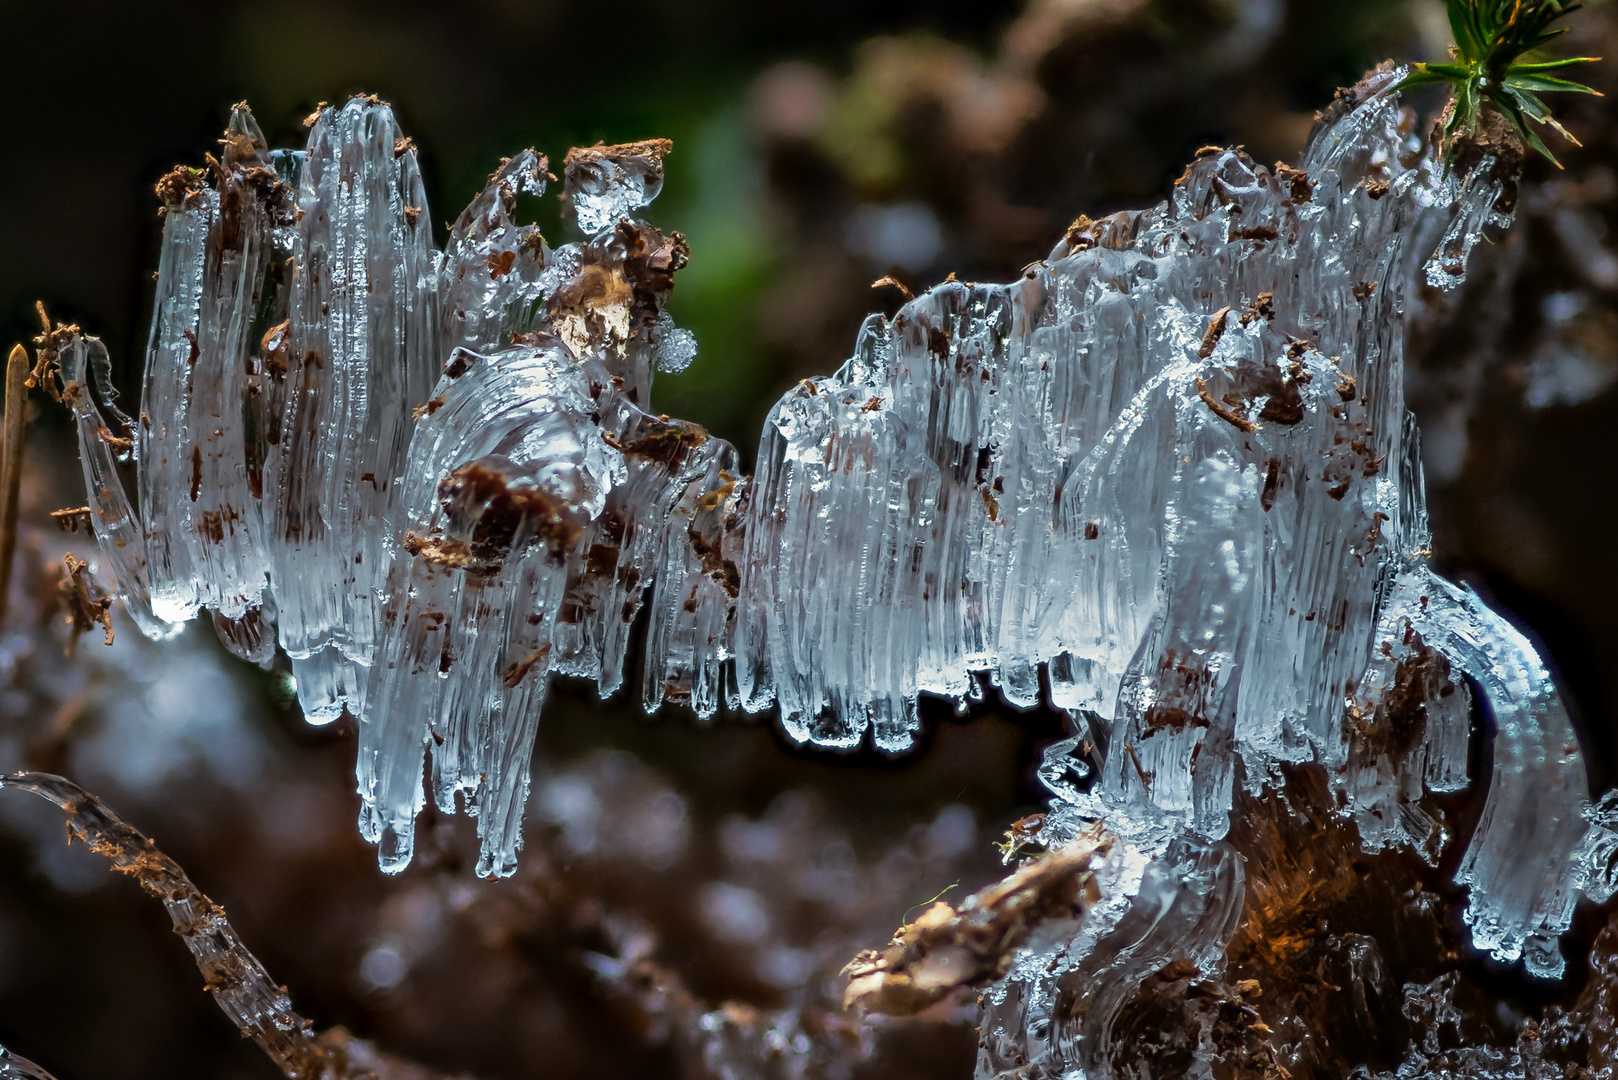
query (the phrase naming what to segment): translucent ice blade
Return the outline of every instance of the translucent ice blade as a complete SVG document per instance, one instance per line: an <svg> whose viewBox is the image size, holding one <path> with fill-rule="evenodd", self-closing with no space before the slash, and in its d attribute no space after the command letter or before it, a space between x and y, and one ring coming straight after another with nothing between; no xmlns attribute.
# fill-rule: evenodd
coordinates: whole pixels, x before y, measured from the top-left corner
<svg viewBox="0 0 1618 1080"><path fill-rule="evenodd" d="M701 720L712 717L720 705L724 661L731 651L730 630L740 585L741 517L747 495L745 481L739 480L734 450L714 439L714 451L700 477L688 484L670 514L661 539L662 553L652 592L643 666L642 705L650 714L667 701L686 703Z"/></svg>
<svg viewBox="0 0 1618 1080"><path fill-rule="evenodd" d="M275 579L282 645L295 657L329 645L361 660L374 648L378 592L387 572L385 551L394 487L410 432L411 409L422 401L434 376L438 304L427 213L412 150L407 149L387 105L357 97L318 116L299 175L297 231L284 360L285 405L278 429L278 450L266 468L267 497L273 504L270 533L276 548Z"/></svg>
<svg viewBox="0 0 1618 1080"><path fill-rule="evenodd" d="M107 425L91 394L89 368L96 367L102 379L109 365L104 345L97 338L75 338L60 351L63 398L72 410L78 433L81 465L91 510L91 521L104 560L113 573L120 599L144 635L156 639L172 637L183 628L183 622L170 622L155 612L144 529L129 501L118 472L112 441L122 438Z"/></svg>
<svg viewBox="0 0 1618 1080"><path fill-rule="evenodd" d="M218 214L218 196L210 190L199 190L182 204L167 207L141 401L141 421L136 431L139 502L145 519L152 607L158 618L169 623L182 623L194 615L203 602L203 575L192 554L189 510L194 486L200 498L199 455L194 460L187 438L194 393L193 366L200 357L199 332L207 255L207 241Z"/></svg>
<svg viewBox="0 0 1618 1080"><path fill-rule="evenodd" d="M1237 774L1256 790L1301 762L1325 765L1366 849L1409 845L1435 860L1446 838L1424 795L1467 785L1468 675L1480 681L1500 723L1488 806L1463 869L1479 943L1545 974L1575 885L1604 890L1605 833L1579 820L1581 769L1544 669L1507 625L1421 568L1429 542L1416 432L1404 406L1403 311L1433 243L1457 266L1500 204L1491 168L1447 179L1413 148L1385 67L1325 111L1300 169L1264 169L1237 148L1200 153L1163 205L1075 224L1046 260L1004 286L947 282L861 327L843 368L786 393L766 418L753 479L740 476L733 447L651 409L651 372L688 363L693 344L662 310L687 245L631 216L658 193L666 142L590 148L568 155L564 195L586 238L553 251L516 217L520 196L543 191L546 161L531 150L502 163L434 258L416 161L385 105L359 98L317 116L305 151L268 155L244 111L234 118L218 192L175 178L138 442L154 611L184 617L208 603L230 648L263 662L271 603L309 717L359 716L362 828L393 872L410 860L426 755L437 805L479 816L480 872L502 876L515 866L530 755L550 673L587 678L604 697L621 689L644 617L640 698L645 706L776 708L790 737L830 749L902 752L915 742L924 692L970 705L992 686L1011 707L1083 710L1085 736L1046 763L1062 821L1105 812L1135 853L1126 899L1179 837L1204 846L1224 834ZM262 494L262 541L222 527ZM254 543L266 550L273 595L258 599ZM1035 1016L1041 977L1029 966L1017 992ZM296 214L274 216L274 183L297 190ZM1147 899L1163 914L1179 904L1162 881Z"/></svg>
<svg viewBox="0 0 1618 1080"><path fill-rule="evenodd" d="M1525 637L1469 591L1457 588L1419 565L1400 578L1390 602L1424 638L1481 685L1494 719L1494 753L1487 802L1455 879L1473 890L1466 915L1477 947L1507 962L1525 955L1528 972L1547 979L1560 976L1563 964L1554 939L1570 925L1575 889L1575 851L1584 836L1588 789L1582 757L1565 708L1541 661Z"/></svg>
<svg viewBox="0 0 1618 1080"><path fill-rule="evenodd" d="M233 655L269 670L276 654L276 641L274 609L272 605L249 607L239 618L230 619L215 611L213 618L214 629L220 640Z"/></svg>
<svg viewBox="0 0 1618 1080"><path fill-rule="evenodd" d="M259 323L268 297L269 234L275 217L290 217L291 196L271 167L263 137L245 106L236 106L227 131L218 168L217 211L210 224L192 352L186 359L180 453L190 470L190 489L176 509L191 563L199 573L200 601L230 619L239 618L259 601L270 565L262 533L261 492L249 480L245 427L249 357L264 329Z"/></svg>
<svg viewBox="0 0 1618 1080"><path fill-rule="evenodd" d="M315 725L325 725L341 717L346 707L356 718L367 714L364 705L366 684L369 674L364 667L335 647L329 646L315 650L303 657L292 657L291 664L297 696L306 721Z"/></svg>
<svg viewBox="0 0 1618 1080"><path fill-rule="evenodd" d="M589 379L558 350L518 346L487 357L459 351L433 394L442 404L415 424L401 495L404 536L391 568L379 647L370 673L368 718L361 728L357 779L362 801L362 831L379 846L379 861L388 872L401 871L411 858L415 817L425 803L421 764L432 744L435 798L450 807L459 793L479 816L486 874L507 874L514 868L533 737L555 647L555 628L570 567L580 565L584 532L601 510L622 459L600 437Z"/></svg>
<svg viewBox="0 0 1618 1080"><path fill-rule="evenodd" d="M447 359L458 346L484 352L507 345L510 333L528 331L532 310L542 295L541 277L550 264L550 252L535 225L518 226L514 218L519 194L541 195L545 188L547 158L527 149L503 163L485 187L453 224L437 275L441 316L440 358Z"/></svg>
<svg viewBox="0 0 1618 1080"><path fill-rule="evenodd" d="M1464 281L1468 259L1473 248L1483 239L1485 227L1492 224L1509 224L1509 217L1504 217L1495 209L1501 199L1504 185L1501 177L1495 175L1496 157L1486 154L1464 179L1452 178L1449 182L1459 188L1456 208L1451 222L1424 269L1426 283L1435 288L1447 291L1455 289Z"/></svg>

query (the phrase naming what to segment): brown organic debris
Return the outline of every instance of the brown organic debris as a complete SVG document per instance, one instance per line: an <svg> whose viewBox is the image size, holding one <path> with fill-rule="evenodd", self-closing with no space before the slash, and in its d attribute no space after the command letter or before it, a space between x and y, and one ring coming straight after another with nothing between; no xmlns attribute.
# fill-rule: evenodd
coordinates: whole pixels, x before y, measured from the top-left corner
<svg viewBox="0 0 1618 1080"><path fill-rule="evenodd" d="M1272 458L1267 462L1265 479L1260 496L1260 505L1265 512L1269 512L1273 508L1279 488L1280 478L1280 461Z"/></svg>
<svg viewBox="0 0 1618 1080"><path fill-rule="evenodd" d="M682 460L687 450L701 445L709 439L707 433L697 425L670 421L666 416L647 423L642 432L622 442L619 447L624 454L660 464L670 471Z"/></svg>
<svg viewBox="0 0 1618 1080"><path fill-rule="evenodd" d="M408 553L435 564L452 568L465 568L474 561L467 545L458 541L439 537L424 537L413 531L407 531L401 544Z"/></svg>
<svg viewBox="0 0 1618 1080"><path fill-rule="evenodd" d="M1227 306L1214 313L1207 326L1198 351L1198 358L1207 359L1212 355L1225 332L1231 307Z"/></svg>
<svg viewBox="0 0 1618 1080"><path fill-rule="evenodd" d="M25 383L28 388L40 387L58 404L62 401L58 378L60 349L81 333L77 324L53 324L42 302L36 302L36 311L42 325L42 333L33 339L37 346L35 364Z"/></svg>
<svg viewBox="0 0 1618 1080"><path fill-rule="evenodd" d="M88 533L92 528L91 509L87 506L72 508L66 508L51 512L49 516L63 533L77 533L82 529Z"/></svg>
<svg viewBox="0 0 1618 1080"><path fill-rule="evenodd" d="M564 160L564 169L591 162L606 161L616 164L634 158L646 159L660 164L663 157L672 152L673 142L665 137L628 143L607 145L599 142L595 146L584 148L570 148Z"/></svg>
<svg viewBox="0 0 1618 1080"><path fill-rule="evenodd" d="M1259 294L1250 304L1239 320L1241 326L1245 328L1255 321L1262 319L1269 321L1273 321L1276 315L1273 293L1265 292Z"/></svg>
<svg viewBox="0 0 1618 1080"><path fill-rule="evenodd" d="M1040 813L1027 816L1012 822L1005 833L1006 840L996 845L1000 851L1003 863L1009 863L1015 858L1041 848L1038 837L1046 822L1046 814Z"/></svg>
<svg viewBox="0 0 1618 1080"><path fill-rule="evenodd" d="M1064 240L1070 251L1077 251L1093 247L1097 244L1093 231L1096 223L1086 215L1081 215L1070 224L1064 236Z"/></svg>
<svg viewBox="0 0 1618 1080"><path fill-rule="evenodd" d="M665 235L648 224L626 220L620 221L605 244L592 244L583 252L584 262L575 277L561 287L546 302L557 338L578 357L596 352L621 353L632 338L646 339L674 285L674 275L689 262L689 246L678 231Z"/></svg>
<svg viewBox="0 0 1618 1080"><path fill-rule="evenodd" d="M565 503L539 487L513 484L505 471L479 460L458 468L439 482L438 493L453 530L467 537L464 547L465 555L488 567L501 562L524 537L549 544L554 553L568 548L578 537L582 529ZM440 550L455 541L440 542Z"/></svg>
<svg viewBox="0 0 1618 1080"><path fill-rule="evenodd" d="M1256 425L1233 411L1226 405L1214 398L1207 388L1203 379L1198 377L1195 383L1199 397L1216 415L1244 433L1250 433L1256 430Z"/></svg>
<svg viewBox="0 0 1618 1080"><path fill-rule="evenodd" d="M1408 651L1396 663L1392 678L1375 709L1368 715L1356 706L1349 708L1348 721L1358 746L1372 753L1387 755L1391 761L1401 761L1419 742L1425 730L1428 704L1451 697L1458 690L1452 678L1449 661L1408 626L1402 643Z"/></svg>
<svg viewBox="0 0 1618 1080"><path fill-rule="evenodd" d="M205 170L179 164L157 181L154 190L163 203L165 211L171 208L196 206L206 188Z"/></svg>
<svg viewBox="0 0 1618 1080"><path fill-rule="evenodd" d="M1517 196L1517 182L1526 161L1526 148L1509 120L1493 109L1483 109L1480 115L1480 122L1475 131L1461 133L1455 138L1451 168L1459 176L1468 176L1487 156L1494 159L1490 177L1503 182L1503 191L1495 209L1507 214L1515 207ZM1437 146L1442 139L1442 130L1454 105L1452 100L1442 114L1435 119L1433 144Z"/></svg>
<svg viewBox="0 0 1618 1080"><path fill-rule="evenodd" d="M1244 858L1246 891L1243 919L1227 948L1227 981L1263 989L1251 995L1280 1061L1296 1076L1346 1076L1360 1063L1390 1069L1400 1062L1408 1035L1399 986L1431 979L1457 959L1441 898L1426 890L1418 860L1366 855L1353 824L1338 813L1326 773L1318 765L1286 766L1285 783L1252 795L1238 785L1229 841ZM1398 951L1383 954L1378 942L1398 942Z"/></svg>
<svg viewBox="0 0 1618 1080"><path fill-rule="evenodd" d="M886 275L873 282L871 286L872 290L888 287L896 289L907 303L914 299L914 291L905 283L890 275Z"/></svg>
<svg viewBox="0 0 1618 1080"><path fill-rule="evenodd" d="M1006 973L1016 952L1038 926L1050 920L1081 918L1101 898L1089 870L1094 858L1111 850L1115 839L1100 823L1093 824L1069 844L1023 866L1004 880L967 899L958 911L943 901L936 902L912 923L901 926L886 949L861 952L843 970L850 980L844 998L845 1008L896 1016L912 1016L964 987L984 985Z"/></svg>
<svg viewBox="0 0 1618 1080"><path fill-rule="evenodd" d="M550 654L551 648L549 643L529 655L521 661L513 665L502 674L502 683L508 689L513 689L518 686L534 667L542 662Z"/></svg>
<svg viewBox="0 0 1618 1080"><path fill-rule="evenodd" d="M1299 386L1310 378L1301 365L1286 373L1276 365L1266 364L1261 366L1245 365L1235 370L1234 380L1241 395L1249 399L1261 397L1266 399L1258 416L1263 421L1291 427L1304 419L1305 410Z"/></svg>
<svg viewBox="0 0 1618 1080"><path fill-rule="evenodd" d="M1278 182L1288 187L1290 199L1294 204L1302 204L1311 201L1315 185L1306 171L1292 168L1278 161L1274 169L1274 174Z"/></svg>
<svg viewBox="0 0 1618 1080"><path fill-rule="evenodd" d="M65 556L58 582L58 591L72 632L65 650L67 655L73 655L81 635L101 626L105 633L105 644L110 646L114 640L114 630L110 613L112 598L89 573L87 564L70 553Z"/></svg>
<svg viewBox="0 0 1618 1080"><path fill-rule="evenodd" d="M1261 225L1231 228L1229 235L1231 240L1251 240L1265 242L1277 240L1281 234L1274 226Z"/></svg>

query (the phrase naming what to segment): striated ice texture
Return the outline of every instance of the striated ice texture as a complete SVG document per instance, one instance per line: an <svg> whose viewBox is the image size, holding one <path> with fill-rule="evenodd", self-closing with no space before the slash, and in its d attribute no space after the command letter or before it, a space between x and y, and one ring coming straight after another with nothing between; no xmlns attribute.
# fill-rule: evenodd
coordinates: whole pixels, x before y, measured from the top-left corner
<svg viewBox="0 0 1618 1080"><path fill-rule="evenodd" d="M1450 839L1424 798L1469 787L1473 692L1494 728L1486 805L1457 871L1477 947L1553 977L1577 892L1610 893L1618 823L1609 804L1589 813L1584 767L1566 711L1530 643L1477 597L1430 572L1418 439L1403 396L1403 305L1419 280L1457 284L1468 252L1510 201L1490 158L1462 176L1435 169L1381 70L1327 111L1298 169L1262 169L1237 150L1202 151L1162 206L1074 225L1053 252L1009 286L948 282L861 328L852 359L789 392L768 415L751 480L730 445L651 411L652 370L679 370L696 347L662 310L687 245L630 216L658 193L666 142L572 151L564 191L585 238L556 249L514 218L519 194L543 191L547 162L530 151L506 161L435 252L414 158L385 105L359 98L316 116L305 151L271 154L239 108L215 180L171 201L136 449L142 518L122 496L95 401L82 389L74 401L98 532L132 610L153 634L207 606L232 650L265 663L275 641L290 655L310 719L357 716L362 828L390 872L406 865L425 800L478 815L484 874L513 872L536 727L551 673L581 677L614 694L637 653L646 709L681 701L705 719L722 706L776 711L791 738L823 747L905 751L918 731L918 695L978 699L984 678L1019 708L1045 700L1073 716L1077 734L1046 757L1052 843L1101 818L1121 840L1096 873L1106 899L1059 948L1035 946L991 996L983 1076L1039 1059L1052 1073L1105 1053L1107 1014L1158 961L1163 934L1200 965L1216 965L1241 903L1242 867L1225 841L1235 790L1283 783L1283 765L1322 765L1367 851L1408 847L1435 864ZM64 378L82 385L89 342L68 353ZM1077 1013L1059 985L1092 987Z"/></svg>

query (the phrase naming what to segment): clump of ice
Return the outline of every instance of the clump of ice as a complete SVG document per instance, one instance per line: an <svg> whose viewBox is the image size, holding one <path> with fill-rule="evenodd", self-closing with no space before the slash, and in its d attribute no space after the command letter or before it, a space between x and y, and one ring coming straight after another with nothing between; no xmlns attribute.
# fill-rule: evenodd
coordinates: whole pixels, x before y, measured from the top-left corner
<svg viewBox="0 0 1618 1080"><path fill-rule="evenodd" d="M651 140L638 143L577 149L570 152L565 162L565 191L579 227L587 235L597 234L653 201L661 191L664 177L662 158L673 146L666 140Z"/></svg>
<svg viewBox="0 0 1618 1080"><path fill-rule="evenodd" d="M272 623L312 717L359 716L362 826L391 872L407 864L424 800L478 814L484 874L513 872L534 736L550 672L592 679L605 697L620 688L644 605L643 703L776 710L791 738L834 749L911 747L922 693L971 701L984 674L1017 707L1047 700L1074 713L1083 733L1042 769L1059 796L1047 828L1054 839L1099 816L1121 837L1111 929L1125 934L1139 896L1189 922L1212 957L1241 877L1223 844L1238 775L1256 789L1288 763L1326 764L1367 848L1407 846L1434 860L1447 841L1421 799L1469 783L1465 675L1486 694L1496 725L1489 801L1460 866L1477 946L1550 977L1578 885L1605 887L1574 864L1588 791L1568 716L1531 645L1476 597L1432 575L1415 427L1404 405L1402 309L1419 274L1453 285L1502 194L1490 165L1448 178L1416 154L1384 70L1333 109L1296 170L1266 170L1235 149L1202 154L1159 207L1076 224L1048 257L1011 285L944 284L864 326L844 366L792 389L768 415L751 480L729 444L650 410L651 371L689 363L693 344L662 311L686 245L628 216L658 193L663 142L572 152L564 183L586 240L555 251L514 217L517 193L539 183L545 161L531 152L508 161L433 252L418 174L385 106L359 99L320 115L305 150L241 172L240 200L206 196L169 212L137 453L143 521L123 497L89 396L74 400L98 534L132 610L152 634L211 606L230 647L258 659ZM1054 984L1032 962L1003 990L1002 1031L1046 1022ZM296 192L298 214L278 219L275 184Z"/></svg>

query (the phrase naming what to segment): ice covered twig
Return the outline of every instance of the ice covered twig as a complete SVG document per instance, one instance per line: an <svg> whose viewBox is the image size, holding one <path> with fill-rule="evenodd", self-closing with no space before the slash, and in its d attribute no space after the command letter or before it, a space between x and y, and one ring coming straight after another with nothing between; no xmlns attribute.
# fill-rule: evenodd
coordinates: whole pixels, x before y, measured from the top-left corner
<svg viewBox="0 0 1618 1080"><path fill-rule="evenodd" d="M891 1015L914 1015L963 987L983 985L1009 971L1015 953L1044 921L1081 917L1100 897L1087 871L1094 859L1112 849L1114 837L1098 822L1068 844L1025 865L999 883L967 899L958 911L943 901L934 902L916 921L900 927L887 949L863 951L843 969L850 979L844 1007Z"/></svg>
<svg viewBox="0 0 1618 1080"><path fill-rule="evenodd" d="M28 790L61 808L67 815L69 835L109 861L115 870L135 878L147 893L162 900L180 936L192 954L216 1003L247 1037L252 1038L290 1080L332 1080L367 1074L351 1070L346 1057L321 1044L308 1021L294 1010L285 989L274 982L231 925L223 909L201 892L176 862L93 795L64 778L47 773L21 772L0 778L0 786ZM20 1059L0 1057L0 1077L48 1075ZM20 1062L22 1071L7 1071Z"/></svg>

